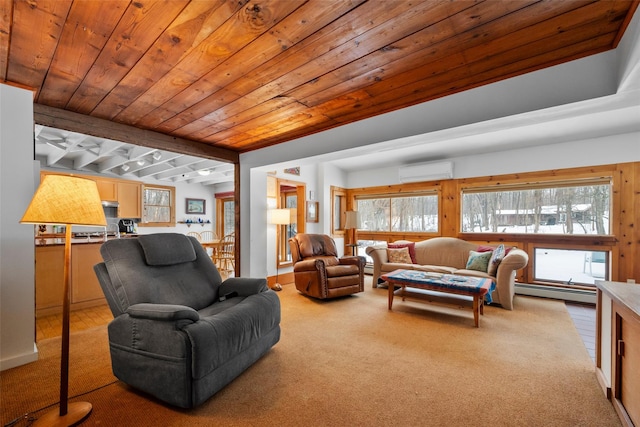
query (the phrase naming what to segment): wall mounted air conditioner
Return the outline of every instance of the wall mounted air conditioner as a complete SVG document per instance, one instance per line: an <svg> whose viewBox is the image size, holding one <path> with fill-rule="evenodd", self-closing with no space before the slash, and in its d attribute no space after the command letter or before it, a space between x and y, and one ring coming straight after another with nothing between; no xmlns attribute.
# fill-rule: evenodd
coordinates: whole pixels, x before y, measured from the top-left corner
<svg viewBox="0 0 640 427"><path fill-rule="evenodd" d="M428 181L453 178L453 162L431 162L433 163L428 163L408 165L400 167L399 172L399 181L402 183Z"/></svg>

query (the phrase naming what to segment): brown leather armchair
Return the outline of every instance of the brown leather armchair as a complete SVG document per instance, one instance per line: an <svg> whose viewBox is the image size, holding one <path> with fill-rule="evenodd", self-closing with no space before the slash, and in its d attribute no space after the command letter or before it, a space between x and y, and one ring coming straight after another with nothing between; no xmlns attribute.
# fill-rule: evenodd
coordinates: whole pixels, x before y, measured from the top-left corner
<svg viewBox="0 0 640 427"><path fill-rule="evenodd" d="M308 234L300 233L289 239L293 263L294 275L296 288L303 294L320 299L334 298L364 291L364 274L365 258L360 256L347 256L338 258L336 245L331 237L321 234Z"/></svg>

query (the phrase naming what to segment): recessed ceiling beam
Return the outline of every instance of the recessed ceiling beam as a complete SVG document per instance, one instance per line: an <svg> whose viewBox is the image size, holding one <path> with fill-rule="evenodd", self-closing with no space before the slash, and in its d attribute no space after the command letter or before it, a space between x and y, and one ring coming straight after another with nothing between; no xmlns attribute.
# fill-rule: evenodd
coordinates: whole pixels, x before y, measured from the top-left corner
<svg viewBox="0 0 640 427"><path fill-rule="evenodd" d="M205 143L167 135L153 131L141 129L131 126L56 108L35 103L34 108L34 119L36 123L43 125L99 137L106 138L142 146L226 162L239 164L239 153L234 151L209 145Z"/></svg>

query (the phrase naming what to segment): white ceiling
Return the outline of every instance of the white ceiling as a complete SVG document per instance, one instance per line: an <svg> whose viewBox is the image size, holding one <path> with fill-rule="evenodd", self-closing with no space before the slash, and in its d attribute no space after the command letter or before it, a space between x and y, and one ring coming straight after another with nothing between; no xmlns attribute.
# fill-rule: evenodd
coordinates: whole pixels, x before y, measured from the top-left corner
<svg viewBox="0 0 640 427"><path fill-rule="evenodd" d="M211 185L234 181L234 168L233 164L144 147L48 127L36 125L34 135L36 160L40 161L43 168L73 171L137 180L152 179L169 183L184 182Z"/></svg>

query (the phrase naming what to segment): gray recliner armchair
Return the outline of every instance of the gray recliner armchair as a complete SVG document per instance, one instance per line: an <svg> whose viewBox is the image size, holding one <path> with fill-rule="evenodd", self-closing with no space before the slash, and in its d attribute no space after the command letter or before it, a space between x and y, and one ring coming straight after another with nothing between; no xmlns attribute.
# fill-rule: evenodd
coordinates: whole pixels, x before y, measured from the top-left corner
<svg viewBox="0 0 640 427"><path fill-rule="evenodd" d="M159 233L135 238L109 240L102 245L101 252L104 262L97 264L94 268L114 317L108 326L109 341L113 372L118 379L163 401L182 408L189 408L199 405L225 386L266 353L280 339L280 302L276 293L268 288L265 279L229 278L223 282L217 269L204 249L195 238L173 233Z"/></svg>

